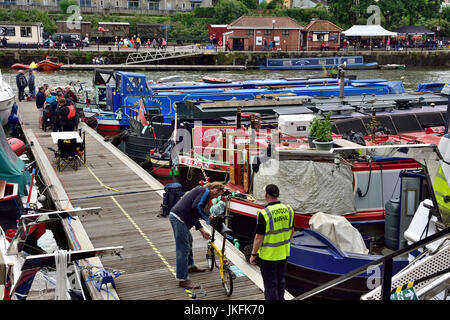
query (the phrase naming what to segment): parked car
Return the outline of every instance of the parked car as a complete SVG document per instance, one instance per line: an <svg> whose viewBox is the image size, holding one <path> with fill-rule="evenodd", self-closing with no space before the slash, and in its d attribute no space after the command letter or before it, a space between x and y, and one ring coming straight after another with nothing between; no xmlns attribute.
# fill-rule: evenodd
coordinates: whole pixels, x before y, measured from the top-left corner
<svg viewBox="0 0 450 320"><path fill-rule="evenodd" d="M83 42L82 43L80 34L72 33L56 33L52 35L52 41L53 41L56 48L60 48L61 46L61 40L63 40L67 48L73 48L85 46ZM49 39L44 40L44 47L48 47L49 45Z"/></svg>

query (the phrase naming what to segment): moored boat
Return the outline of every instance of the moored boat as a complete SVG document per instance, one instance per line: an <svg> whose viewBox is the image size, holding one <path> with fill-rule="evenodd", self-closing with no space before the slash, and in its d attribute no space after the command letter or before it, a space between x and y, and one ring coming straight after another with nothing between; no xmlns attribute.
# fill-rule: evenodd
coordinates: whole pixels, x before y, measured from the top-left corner
<svg viewBox="0 0 450 320"><path fill-rule="evenodd" d="M14 99L15 95L14 92L10 86L7 82L3 80L2 74L0 72L0 121L2 126L4 126L8 123L8 119L11 113L12 108L14 103Z"/></svg>
<svg viewBox="0 0 450 320"><path fill-rule="evenodd" d="M279 70L313 70L327 68L337 68L341 65L345 64L346 69L376 69L378 66L378 62L364 63L364 57L360 56L352 56L344 57L338 56L340 57L330 57L308 58L283 58L279 59L267 58L265 64L265 65L260 66L260 69Z"/></svg>
<svg viewBox="0 0 450 320"><path fill-rule="evenodd" d="M202 78L202 81L206 83L231 83L234 82L230 79L222 78L218 78L205 76L205 77Z"/></svg>
<svg viewBox="0 0 450 320"><path fill-rule="evenodd" d="M60 69L60 67L64 64L60 62L58 57L50 56L46 56L45 60L43 60L37 63L37 69L43 71L54 71Z"/></svg>
<svg viewBox="0 0 450 320"><path fill-rule="evenodd" d="M251 180L247 179L235 171L230 173L233 181L227 185L228 191L239 192L231 197L229 207L231 218L227 227L234 231L230 234L239 241L243 251L247 256L251 251L256 223L256 213L264 208L265 203L263 186L274 182L280 189L280 201L293 207L295 212L294 225L297 231L292 242L286 277L286 289L292 294L296 296L337 278L406 245L403 233L411 222L415 211L422 200L432 195L426 170L422 170L425 162L428 166L430 161L440 162L438 156L433 157L429 155L436 149L435 145L425 144L401 144L399 145L367 146L354 146L334 149L334 153L328 153L329 161L319 154L292 151L280 152L276 162L267 162L262 164L254 175L250 171ZM369 268L353 279L321 293L318 297L330 299L357 299L374 288L371 283L381 282L382 268ZM374 159L378 153L372 154L372 150L385 150L384 156L380 151L379 156L383 158L391 154L389 161L394 167L385 167L376 173L374 168L377 164L363 159L371 154ZM394 259L392 274L400 272L409 262L405 256ZM365 165L372 168L366 171L364 178L352 169L352 165L362 164L366 161ZM403 160L411 163L410 169L397 167ZM317 221L326 222L326 227L322 229L318 228ZM352 159L352 150L363 150L361 154L353 154L356 158ZM362 246L358 248L352 248L357 243L356 238ZM335 226L333 220L340 219L340 223ZM239 185L234 184L235 180L242 181ZM278 171L273 171L275 163ZM244 166L243 172L249 172ZM417 196L410 198L413 193Z"/></svg>
<svg viewBox="0 0 450 320"><path fill-rule="evenodd" d="M28 69L30 68L29 65L20 63L16 63L12 65L11 68L14 69Z"/></svg>

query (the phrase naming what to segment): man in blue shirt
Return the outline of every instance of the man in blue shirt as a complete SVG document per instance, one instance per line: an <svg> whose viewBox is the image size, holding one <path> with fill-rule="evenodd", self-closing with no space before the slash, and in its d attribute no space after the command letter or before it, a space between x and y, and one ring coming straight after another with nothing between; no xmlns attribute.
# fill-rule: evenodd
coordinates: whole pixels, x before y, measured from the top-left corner
<svg viewBox="0 0 450 320"><path fill-rule="evenodd" d="M222 194L224 190L223 183L215 182L205 184L206 187L198 186L187 193L172 207L169 217L173 230L176 244L176 276L180 286L187 289L192 289L200 287L194 284L189 278L189 273L194 272L201 272L206 271L194 265L192 247L192 236L189 230L195 225L196 230L200 231L204 239L209 239L210 235L202 226L199 220L200 218L209 223L209 213L205 212L205 207L211 199L216 198Z"/></svg>

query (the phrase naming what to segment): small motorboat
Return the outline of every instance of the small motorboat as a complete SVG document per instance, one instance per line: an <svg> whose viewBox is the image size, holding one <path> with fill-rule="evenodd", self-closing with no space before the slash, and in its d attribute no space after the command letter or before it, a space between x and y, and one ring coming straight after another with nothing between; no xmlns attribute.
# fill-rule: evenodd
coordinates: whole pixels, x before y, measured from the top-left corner
<svg viewBox="0 0 450 320"><path fill-rule="evenodd" d="M35 70L35 68L36 70L38 66L34 61L29 65L29 69Z"/></svg>
<svg viewBox="0 0 450 320"><path fill-rule="evenodd" d="M16 138L10 137L6 139L7 140L11 148L17 156L19 156L23 154L26 148L25 143L21 140Z"/></svg>
<svg viewBox="0 0 450 320"><path fill-rule="evenodd" d="M208 83L231 83L232 81L232 80L224 78L217 78L205 76L205 77L202 78L203 82Z"/></svg>
<svg viewBox="0 0 450 320"><path fill-rule="evenodd" d="M20 63L16 63L12 65L11 68L14 69L29 69L30 67L29 65Z"/></svg>
<svg viewBox="0 0 450 320"><path fill-rule="evenodd" d="M43 71L53 71L58 69L64 64L60 62L58 57L50 56L46 56L46 59L41 61L37 64L37 69Z"/></svg>

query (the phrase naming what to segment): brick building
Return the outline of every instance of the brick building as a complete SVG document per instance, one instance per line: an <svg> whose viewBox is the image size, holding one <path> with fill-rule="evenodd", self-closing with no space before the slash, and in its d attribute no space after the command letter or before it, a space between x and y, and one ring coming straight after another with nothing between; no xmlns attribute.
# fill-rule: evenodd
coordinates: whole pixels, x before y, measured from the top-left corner
<svg viewBox="0 0 450 320"><path fill-rule="evenodd" d="M340 36L343 29L329 21L325 20L313 20L302 30L303 36L303 40L302 45L304 50L309 51L319 51L322 47L322 43L326 50L335 51L339 50L340 44Z"/></svg>
<svg viewBox="0 0 450 320"><path fill-rule="evenodd" d="M303 27L291 18L287 17L251 16L242 16L228 25L228 32L224 33L224 45L228 44L229 48L233 50L258 51L269 50L270 40L275 43L273 50L294 51L298 51L302 42L302 33ZM264 47L265 42L268 45Z"/></svg>

